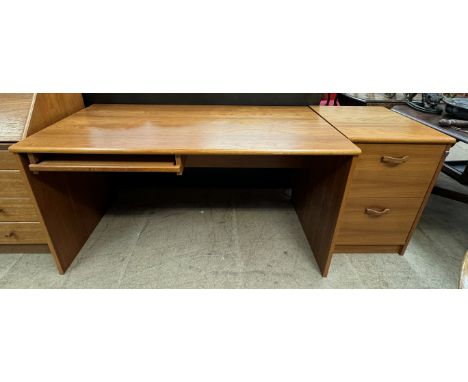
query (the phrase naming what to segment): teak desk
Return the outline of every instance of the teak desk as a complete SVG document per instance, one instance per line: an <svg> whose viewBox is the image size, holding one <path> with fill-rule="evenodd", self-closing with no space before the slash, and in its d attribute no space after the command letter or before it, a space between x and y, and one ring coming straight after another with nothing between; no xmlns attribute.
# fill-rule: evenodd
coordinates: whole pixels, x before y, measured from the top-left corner
<svg viewBox="0 0 468 382"><path fill-rule="evenodd" d="M226 167L293 168L297 173L297 181L293 188L293 202L311 248L323 275L327 275L333 253L338 250L357 251L391 251L403 253L441 165L445 151L455 141L451 138L404 118L395 122L386 113L395 114L382 108L357 111L352 108L318 108L314 110L308 107L111 105L96 104L75 113L10 147L10 151L18 154L21 170L29 185L41 219L47 231L49 246L60 273L65 272L99 221L105 209L109 172L172 172L181 175L185 167ZM379 198L367 204L366 197ZM376 239L374 230L382 230ZM390 134L395 138L390 140L384 138ZM385 123L395 129L390 131ZM407 148L402 142L410 144Z"/></svg>

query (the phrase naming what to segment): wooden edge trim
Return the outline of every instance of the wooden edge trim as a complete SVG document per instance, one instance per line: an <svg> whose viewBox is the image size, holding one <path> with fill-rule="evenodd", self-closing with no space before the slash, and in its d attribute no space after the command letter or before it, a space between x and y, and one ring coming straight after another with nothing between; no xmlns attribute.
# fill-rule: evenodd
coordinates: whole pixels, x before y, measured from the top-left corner
<svg viewBox="0 0 468 382"><path fill-rule="evenodd" d="M0 247L0 254L8 253L6 254L15 253L35 253L40 254L51 253L47 244L2 244Z"/></svg>
<svg viewBox="0 0 468 382"><path fill-rule="evenodd" d="M33 95L31 103L30 108L26 122L23 130L22 139L24 139L28 136L28 132L34 109L36 101L37 93L33 93Z"/></svg>
<svg viewBox="0 0 468 382"><path fill-rule="evenodd" d="M337 245L336 244L334 254L344 253L393 253L397 254L401 252L402 245L348 245L342 244L344 245Z"/></svg>
<svg viewBox="0 0 468 382"><path fill-rule="evenodd" d="M179 175L179 176L183 174L184 168L185 157L183 157L180 155L175 155L175 166L177 170L177 175Z"/></svg>
<svg viewBox="0 0 468 382"><path fill-rule="evenodd" d="M76 161L60 161L46 160L38 163L30 162L29 167L30 171L37 173L38 172L152 172L177 173L177 175L181 175L181 166L170 163L162 162L149 162L145 163L125 162L108 162L104 161L100 162Z"/></svg>

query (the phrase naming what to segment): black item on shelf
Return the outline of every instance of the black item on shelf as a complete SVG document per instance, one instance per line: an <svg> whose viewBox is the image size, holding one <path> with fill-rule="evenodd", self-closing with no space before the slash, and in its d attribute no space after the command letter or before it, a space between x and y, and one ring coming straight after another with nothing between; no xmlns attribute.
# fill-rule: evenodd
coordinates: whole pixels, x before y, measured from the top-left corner
<svg viewBox="0 0 468 382"><path fill-rule="evenodd" d="M445 98L444 103L446 104L445 108L445 112L455 119L468 120L468 98Z"/></svg>

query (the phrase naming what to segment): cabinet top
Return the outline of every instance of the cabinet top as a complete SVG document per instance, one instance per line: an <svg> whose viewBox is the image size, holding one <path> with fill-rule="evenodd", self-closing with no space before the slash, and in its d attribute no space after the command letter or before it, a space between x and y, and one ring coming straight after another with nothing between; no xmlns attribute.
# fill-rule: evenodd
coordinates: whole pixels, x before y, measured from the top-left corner
<svg viewBox="0 0 468 382"><path fill-rule="evenodd" d="M391 111L383 107L363 106L310 106L313 110L337 129L354 143L418 143L441 144L451 144L455 143L455 139L449 136L399 114Z"/></svg>

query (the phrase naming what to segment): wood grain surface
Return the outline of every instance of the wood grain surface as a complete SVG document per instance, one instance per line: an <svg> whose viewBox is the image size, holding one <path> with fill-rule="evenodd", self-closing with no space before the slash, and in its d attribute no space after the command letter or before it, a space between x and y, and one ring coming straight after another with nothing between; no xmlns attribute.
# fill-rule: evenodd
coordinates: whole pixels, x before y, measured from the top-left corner
<svg viewBox="0 0 468 382"><path fill-rule="evenodd" d="M400 245L405 243L409 232L416 217L423 200L423 198L383 198L375 197L373 198L349 198L346 204L338 232L337 244L342 245ZM389 209L388 213L378 216L374 216L366 213L367 208L379 211Z"/></svg>
<svg viewBox="0 0 468 382"><path fill-rule="evenodd" d="M398 254L401 250L402 245L342 245L336 244L334 252L335 254L344 253L372 253L376 254L381 253L393 253Z"/></svg>
<svg viewBox="0 0 468 382"><path fill-rule="evenodd" d="M39 219L33 204L30 198L0 198L0 221L9 221L11 222L16 221L33 222L37 222Z"/></svg>
<svg viewBox="0 0 468 382"><path fill-rule="evenodd" d="M446 145L410 144L359 144L362 154L358 157L351 187L350 196L355 197L371 197L375 196L400 197L424 197L446 149ZM386 163L381 160L386 156L397 158L407 157L404 163L396 164Z"/></svg>
<svg viewBox="0 0 468 382"><path fill-rule="evenodd" d="M349 106L329 107L311 106L312 109L342 133L353 142L358 143L424 143L455 144L455 139L426 126L411 119L389 110L383 107L365 106Z"/></svg>
<svg viewBox="0 0 468 382"><path fill-rule="evenodd" d="M426 205L431 195L432 191L445 160L447 154L448 154L450 147L449 145L445 146L445 150L440 157L438 165L433 174L430 183L427 188L423 201L409 233L408 236L407 241L401 249L399 254L403 256L409 244L411 238L418 224L423 212Z"/></svg>
<svg viewBox="0 0 468 382"><path fill-rule="evenodd" d="M7 142L14 142L18 141L22 138L28 118L33 98L33 93L0 93L0 141Z"/></svg>
<svg viewBox="0 0 468 382"><path fill-rule="evenodd" d="M28 191L39 214L40 221L46 229L48 245L60 273L63 274L74 259L103 215L108 201L109 182L108 174L98 173L52 173L46 172L34 174L28 169L28 161L26 155L18 155L17 159L23 176L28 184Z"/></svg>
<svg viewBox="0 0 468 382"><path fill-rule="evenodd" d="M309 243L323 276L327 277L333 254L338 224L343 210L343 202L346 198L347 190L354 166L355 157L330 157L326 158L311 157L309 168L298 170L297 174L296 183L293 189L293 201L297 214Z"/></svg>
<svg viewBox="0 0 468 382"><path fill-rule="evenodd" d="M46 240L46 236L44 230L42 226L39 222L0 222L0 244L43 244Z"/></svg>
<svg viewBox="0 0 468 382"><path fill-rule="evenodd" d="M169 156L167 161L160 160L158 156L150 157L144 156L106 155L104 158L101 156L86 155L83 159L81 155L58 155L59 158L54 158L47 160L42 160L37 163L31 163L28 168L34 172L42 171L73 172L167 172L178 173L183 171L183 166L179 163L175 162L179 156Z"/></svg>
<svg viewBox="0 0 468 382"><path fill-rule="evenodd" d="M23 138L29 136L78 111L84 108L83 99L81 93L38 93L34 95L30 117L24 132Z"/></svg>
<svg viewBox="0 0 468 382"><path fill-rule="evenodd" d="M38 254L44 253L45 254L50 253L49 246L45 243L46 239L44 237L43 243L39 244L22 244L18 243L10 244L4 244L0 245L0 254L13 254L11 253L23 254L27 253Z"/></svg>
<svg viewBox="0 0 468 382"><path fill-rule="evenodd" d="M148 105L99 105L95 104L56 123L10 147L10 151L22 153L133 154L170 154L267 155L356 155L361 152L357 147L307 107L227 106L170 106Z"/></svg>
<svg viewBox="0 0 468 382"><path fill-rule="evenodd" d="M6 145L0 145L0 170L19 170L14 154L10 153L7 148L9 147Z"/></svg>
<svg viewBox="0 0 468 382"><path fill-rule="evenodd" d="M0 170L0 197L28 197L26 186L20 174L20 171L14 170Z"/></svg>

